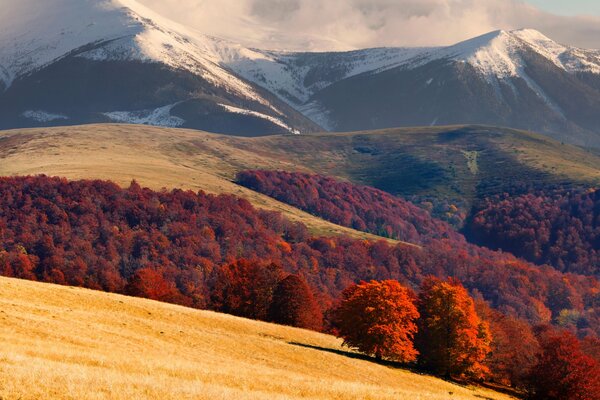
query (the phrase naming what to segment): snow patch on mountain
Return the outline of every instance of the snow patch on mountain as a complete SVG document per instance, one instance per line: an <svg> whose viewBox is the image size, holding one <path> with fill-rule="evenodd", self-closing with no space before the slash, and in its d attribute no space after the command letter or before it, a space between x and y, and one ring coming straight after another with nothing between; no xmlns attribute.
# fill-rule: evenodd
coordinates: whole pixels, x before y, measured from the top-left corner
<svg viewBox="0 0 600 400"><path fill-rule="evenodd" d="M240 108L224 104L218 104L227 111L233 113L251 116L263 119L268 121L283 128L289 132L295 134L300 134L300 131L292 128L279 119L268 115L250 110Z"/></svg>
<svg viewBox="0 0 600 400"><path fill-rule="evenodd" d="M260 85L277 94L291 105L296 106L306 103L312 95L337 81L364 73L370 73L379 72L402 65L432 51L432 48L377 48L349 52L329 53L297 53L248 50L225 54L221 52L222 62L238 74L248 80Z"/></svg>
<svg viewBox="0 0 600 400"><path fill-rule="evenodd" d="M162 17L134 0L44 0L21 0L19 5L8 11L7 21L0 21L0 77L8 88L14 80L69 55L75 55L98 61L107 60L136 60L162 63L173 68L187 70L232 93L267 106L280 113L247 83L230 72L220 57L220 53L234 52L242 49L196 32ZM253 53L249 51L244 53L247 58Z"/></svg>
<svg viewBox="0 0 600 400"><path fill-rule="evenodd" d="M171 110L179 103L175 103L151 110L125 111L116 111L102 113L114 122L125 123L170 127L177 127L182 126L185 122L185 120L176 116L171 116Z"/></svg>
<svg viewBox="0 0 600 400"><path fill-rule="evenodd" d="M69 118L65 115L47 112L42 110L28 110L22 113L23 117L39 122L51 122L57 120L68 120Z"/></svg>

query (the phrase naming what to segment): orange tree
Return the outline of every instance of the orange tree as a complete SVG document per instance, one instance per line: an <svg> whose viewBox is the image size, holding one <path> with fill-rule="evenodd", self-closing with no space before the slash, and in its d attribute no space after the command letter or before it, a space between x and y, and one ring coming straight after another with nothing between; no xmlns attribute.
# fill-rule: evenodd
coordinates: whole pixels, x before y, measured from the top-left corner
<svg viewBox="0 0 600 400"><path fill-rule="evenodd" d="M414 296L411 290L403 286L395 280L362 282L346 289L342 295L342 301L333 313L333 320L338 332L338 336L343 338L345 345L367 354L373 355L380 360L384 358L404 362L410 362L415 361L418 354L413 345L413 338L417 329L416 320L419 314L414 303Z"/></svg>
<svg viewBox="0 0 600 400"><path fill-rule="evenodd" d="M424 279L419 296L418 309L421 316L419 320L419 331L416 337L415 343L420 354L419 361L424 368L434 373L448 378L469 379L481 379L490 372L484 362L490 350L491 335L487 323L482 321L477 314L474 306L474 302L460 282L454 279L443 281L433 277Z"/></svg>

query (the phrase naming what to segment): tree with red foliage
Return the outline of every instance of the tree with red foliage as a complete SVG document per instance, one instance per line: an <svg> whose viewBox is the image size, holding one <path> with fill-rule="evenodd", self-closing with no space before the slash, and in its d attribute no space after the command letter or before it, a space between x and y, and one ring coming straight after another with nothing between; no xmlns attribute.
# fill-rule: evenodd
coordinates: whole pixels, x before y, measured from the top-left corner
<svg viewBox="0 0 600 400"><path fill-rule="evenodd" d="M191 305L191 301L179 292L173 282L165 279L162 273L158 270L150 267L146 267L136 271L134 275L129 281L125 289L126 294L139 297L143 297L155 300L174 303L188 306Z"/></svg>
<svg viewBox="0 0 600 400"><path fill-rule="evenodd" d="M426 211L405 200L375 188L351 184L328 177L295 172L263 170L243 171L237 175L237 182L249 188L287 203L338 224L359 230L414 243L425 243L433 239L451 239L455 241L465 240L450 225L434 218Z"/></svg>
<svg viewBox="0 0 600 400"><path fill-rule="evenodd" d="M490 349L491 335L488 324L480 319L476 312L473 300L460 282L454 279L443 281L433 277L428 277L422 284L418 302L418 309L421 316L419 320L419 329L415 342L420 353L419 361L422 366L436 374L447 378L468 379L483 379L489 372L489 368L484 364Z"/></svg>
<svg viewBox="0 0 600 400"><path fill-rule="evenodd" d="M529 377L530 388L530 399L535 400L600 400L600 364L596 360L582 352L579 341L570 332L546 332L540 336L541 350L537 364L533 368Z"/></svg>
<svg viewBox="0 0 600 400"><path fill-rule="evenodd" d="M539 264L549 264L561 271L600 276L600 190L570 189L538 190L528 189L525 194L512 195L507 193L491 197L484 200L466 228L469 238L475 242L491 248L501 248L527 260Z"/></svg>
<svg viewBox="0 0 600 400"><path fill-rule="evenodd" d="M65 179L40 176L0 178L0 274L121 293L138 270L151 266L196 308L218 308L209 303L221 267L241 258L256 260L263 264L275 263L288 273L300 273L310 281L321 306L334 301L347 286L357 281L395 279L419 286L425 275L454 276L466 283L470 290L477 290L495 308L533 323L547 322L566 308L580 315L574 328L582 335L600 334L600 284L597 280L572 274L566 275L546 266L535 266L507 254L471 245L460 239L449 238L445 227L435 236L437 223L422 223L421 218L411 219L406 232L415 232L414 227L428 226L418 233L426 243L422 248L343 237L311 237L304 225L290 222L278 213L256 209L246 200L230 195L214 195L177 189L159 192L134 184L124 189L109 181L91 180L69 181ZM327 195L330 203L339 205L352 194L352 207L360 205L360 196L366 196L362 206L367 219L374 215L388 220L386 226L413 214L410 208L395 210L395 203L379 203L378 195L367 188L356 190L347 183ZM326 192L327 187L312 180L304 195L312 198ZM302 186L295 191L302 195ZM352 210L343 205L344 212Z"/></svg>
<svg viewBox="0 0 600 400"><path fill-rule="evenodd" d="M531 326L525 321L505 315L498 311L491 308L483 301L476 301L476 311L481 318L489 323L491 334L493 338L491 345L491 352L488 356L487 362L491 371L491 378L498 383L519 388L525 387L527 377L537 360L537 355L541 348Z"/></svg>
<svg viewBox="0 0 600 400"><path fill-rule="evenodd" d="M333 313L334 324L337 329L339 337L343 338L345 345L370 355L374 355L379 360L385 358L405 362L415 361L418 354L413 345L413 338L417 330L416 320L419 314L414 303L414 295L410 290L394 280L364 282L348 287L342 294L342 301Z"/></svg>
<svg viewBox="0 0 600 400"><path fill-rule="evenodd" d="M275 263L268 264L244 259L240 259L221 268L217 271L211 295L212 307L218 311L252 319L267 320L268 310L273 298L274 291L283 274L281 267Z"/></svg>
<svg viewBox="0 0 600 400"><path fill-rule="evenodd" d="M322 328L323 318L322 312L315 300L312 291L304 279L297 275L290 275L279 282L274 292L272 301L269 308L268 319L273 322L280 324L315 330L319 330Z"/></svg>

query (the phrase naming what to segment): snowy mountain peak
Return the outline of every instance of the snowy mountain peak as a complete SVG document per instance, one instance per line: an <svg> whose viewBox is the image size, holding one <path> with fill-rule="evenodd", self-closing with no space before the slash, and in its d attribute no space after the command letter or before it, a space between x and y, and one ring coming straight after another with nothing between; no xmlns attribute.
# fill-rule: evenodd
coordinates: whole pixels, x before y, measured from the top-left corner
<svg viewBox="0 0 600 400"><path fill-rule="evenodd" d="M20 4L7 12L0 24L0 77L7 87L16 79L68 55L74 55L98 61L113 60L133 60L159 62L178 69L188 70L219 86L225 86L237 94L266 105L268 104L244 82L222 67L220 55L229 51L223 47L233 47L229 52L242 50L229 44L198 33L162 17L134 0L47 0L41 3L37 0L22 0ZM253 52L247 51L247 57Z"/></svg>
<svg viewBox="0 0 600 400"><path fill-rule="evenodd" d="M487 76L494 76L498 78L503 78L513 76L518 76L523 65L522 52L527 51L535 53L551 62L560 68L570 73L579 72L585 72L600 73L600 52L592 50L585 50L559 44L535 29L520 29L511 31L497 30L446 48L433 56L442 58L449 57L458 61L467 62Z"/></svg>

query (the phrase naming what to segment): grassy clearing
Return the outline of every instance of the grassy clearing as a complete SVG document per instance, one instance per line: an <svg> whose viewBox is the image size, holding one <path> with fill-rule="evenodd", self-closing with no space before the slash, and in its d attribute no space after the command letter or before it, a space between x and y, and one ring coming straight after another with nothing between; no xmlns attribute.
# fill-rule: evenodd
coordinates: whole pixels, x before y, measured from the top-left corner
<svg viewBox="0 0 600 400"><path fill-rule="evenodd" d="M353 399L507 399L511 397L482 388L462 387L434 378L334 353L326 350L341 350L340 341L331 336L162 303L83 289L4 278L0 278L0 396L3 400L56 399Z"/></svg>

